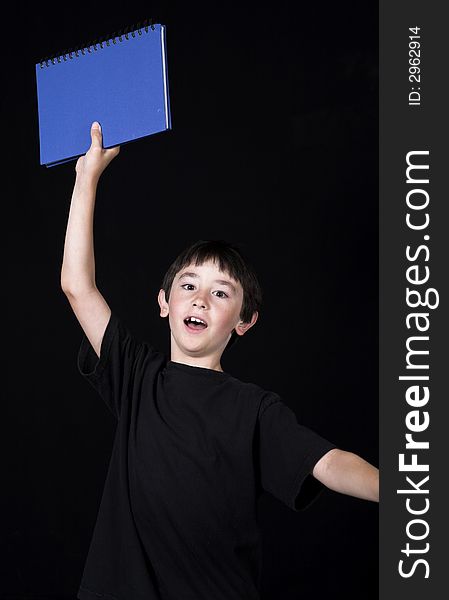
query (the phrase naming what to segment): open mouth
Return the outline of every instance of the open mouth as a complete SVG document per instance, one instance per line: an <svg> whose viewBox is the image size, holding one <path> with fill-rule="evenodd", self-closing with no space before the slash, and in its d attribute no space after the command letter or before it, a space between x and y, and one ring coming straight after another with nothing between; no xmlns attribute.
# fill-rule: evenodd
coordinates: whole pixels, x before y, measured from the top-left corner
<svg viewBox="0 0 449 600"><path fill-rule="evenodd" d="M200 331L206 329L208 325L207 324L204 320L197 317L191 316L190 316L186 318L185 317L184 322L188 329L192 330L193 331Z"/></svg>

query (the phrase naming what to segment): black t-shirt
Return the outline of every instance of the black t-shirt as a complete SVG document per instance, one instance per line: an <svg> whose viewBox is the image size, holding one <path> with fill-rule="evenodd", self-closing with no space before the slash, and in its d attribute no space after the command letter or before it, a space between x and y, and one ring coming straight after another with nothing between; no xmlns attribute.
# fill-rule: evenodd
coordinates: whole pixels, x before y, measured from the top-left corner
<svg viewBox="0 0 449 600"><path fill-rule="evenodd" d="M113 311L104 334L99 359L85 334L78 353L78 369L98 392L117 420L115 439L97 519L77 597L82 600L114 599L125 600L259 600L261 568L261 539L256 513L258 497L265 489L293 510L301 510L315 498L323 486L310 474L318 459L335 446L309 429L298 424L295 414L277 395L251 383L245 383L224 372L174 362L145 342L138 342L118 316Z"/></svg>

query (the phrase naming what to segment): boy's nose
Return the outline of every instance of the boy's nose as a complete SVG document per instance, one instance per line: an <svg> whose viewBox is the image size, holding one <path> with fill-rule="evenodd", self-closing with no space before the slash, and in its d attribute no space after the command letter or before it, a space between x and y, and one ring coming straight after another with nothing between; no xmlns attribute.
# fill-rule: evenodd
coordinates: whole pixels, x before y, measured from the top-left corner
<svg viewBox="0 0 449 600"><path fill-rule="evenodd" d="M206 309L206 306L204 302L202 301L197 301L193 303L193 306L198 307L202 307L200 308Z"/></svg>

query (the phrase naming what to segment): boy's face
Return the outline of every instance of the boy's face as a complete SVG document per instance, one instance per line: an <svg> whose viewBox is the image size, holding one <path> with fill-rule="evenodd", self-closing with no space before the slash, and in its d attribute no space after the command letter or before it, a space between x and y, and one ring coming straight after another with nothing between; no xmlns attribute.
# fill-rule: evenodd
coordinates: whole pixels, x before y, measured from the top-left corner
<svg viewBox="0 0 449 600"><path fill-rule="evenodd" d="M158 299L161 310L160 315L169 318L171 333L171 359L178 362L186 362L214 369L220 370L220 359L234 329L238 335L242 335L257 321L257 312L250 323L244 323L240 317L243 300L243 289L240 283L231 278L228 274L220 271L217 264L212 261L208 261L199 266L189 265L182 269L174 278L167 304L164 290L160 290ZM192 317L200 319L201 323L195 322Z"/></svg>

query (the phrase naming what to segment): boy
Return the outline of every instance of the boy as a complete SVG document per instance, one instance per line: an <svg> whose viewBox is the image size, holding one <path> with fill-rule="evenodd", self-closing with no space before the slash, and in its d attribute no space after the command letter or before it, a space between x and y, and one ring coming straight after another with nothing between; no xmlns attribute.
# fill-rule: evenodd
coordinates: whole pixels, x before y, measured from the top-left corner
<svg viewBox="0 0 449 600"><path fill-rule="evenodd" d="M256 499L266 489L296 512L306 507L316 496L323 484L333 490L374 501L379 498L378 470L356 455L342 450L299 423L277 394L238 380L222 370L220 360L226 346L247 333L257 320L261 292L255 275L236 249L223 242L200 242L183 252L167 271L158 298L161 316L169 319L171 335L170 361L148 343L136 341L96 288L93 246L93 218L96 190L101 173L119 151L119 147L103 150L100 125L94 123L91 129L92 147L78 161L65 241L61 285L85 333L78 354L78 368L99 393L119 422L102 499L78 595L81 600L92 600L101 597L122 600L259 600L261 543L256 516Z"/></svg>

